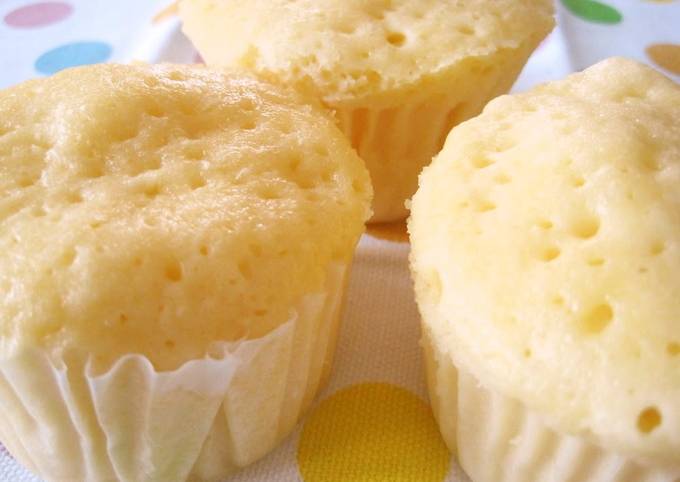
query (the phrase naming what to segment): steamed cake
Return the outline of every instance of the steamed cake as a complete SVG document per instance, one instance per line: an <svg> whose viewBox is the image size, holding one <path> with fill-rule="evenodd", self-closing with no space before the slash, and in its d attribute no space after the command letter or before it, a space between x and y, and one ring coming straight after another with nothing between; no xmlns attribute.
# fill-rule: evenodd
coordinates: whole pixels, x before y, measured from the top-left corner
<svg viewBox="0 0 680 482"><path fill-rule="evenodd" d="M0 285L4 294L0 306L0 439L22 463L47 480L176 480L217 478L264 455L289 431L328 374L348 264L370 211L371 186L365 167L325 110L301 95L243 74L171 65L100 65L69 70L0 92Z"/></svg>
<svg viewBox="0 0 680 482"><path fill-rule="evenodd" d="M524 94L501 97L491 102L480 116L453 129L442 151L421 175L419 189L413 199L409 228L412 244L411 262L422 321L431 397L444 437L474 482L534 480L559 481L676 481L680 479L680 288L680 156L680 86L650 68L626 59L610 59L564 80L543 85Z"/></svg>
<svg viewBox="0 0 680 482"><path fill-rule="evenodd" d="M367 164L374 185L373 222L393 221L406 217L404 201L415 192L419 172L439 150L452 126L478 113L489 100L509 89L532 51L553 27L552 2L548 0L379 0L257 0L245 2L232 0L181 0L178 5L184 31L209 65L234 66L249 69L276 81L293 85L320 98L327 107L335 111L340 126Z"/></svg>

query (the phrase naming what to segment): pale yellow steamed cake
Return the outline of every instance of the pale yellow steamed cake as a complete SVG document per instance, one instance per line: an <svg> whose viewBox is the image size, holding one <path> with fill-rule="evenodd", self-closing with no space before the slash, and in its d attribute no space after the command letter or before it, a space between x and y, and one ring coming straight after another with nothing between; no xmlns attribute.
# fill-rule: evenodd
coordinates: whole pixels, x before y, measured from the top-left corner
<svg viewBox="0 0 680 482"><path fill-rule="evenodd" d="M10 295L3 302L2 346L5 357L26 344L38 344L53 349L84 346L106 365L128 352L144 353L158 369L171 369L191 358L203 355L209 342L263 335L289 316L289 306L301 295L321 287L329 261L348 258L361 231L369 192L364 168L326 116L266 84L250 79L173 67L100 67L70 72L45 81L30 82L1 94L2 123L0 281Z"/></svg>
<svg viewBox="0 0 680 482"><path fill-rule="evenodd" d="M440 149L447 133L453 125L478 113L488 100L508 90L531 53L553 27L552 2L548 0L378 0L273 0L181 0L178 6L184 30L208 64L244 67L314 94L335 112L342 128L369 168L375 192L373 221L391 221L406 217L404 202L416 189L418 173Z"/></svg>
<svg viewBox="0 0 680 482"><path fill-rule="evenodd" d="M412 244L411 261L422 319L432 401L447 443L458 452L461 463L475 482L522 480L576 481L678 481L680 474L680 273L680 86L650 68L625 59L610 59L562 81L549 83L525 94L501 97L491 102L480 116L453 129L442 151L420 177L420 188L413 199L409 228Z"/></svg>
<svg viewBox="0 0 680 482"><path fill-rule="evenodd" d="M205 449L204 442L225 418L234 435L215 449L220 463L199 467L199 473L218 475L260 457L288 432L328 372L346 270L370 212L371 185L364 165L326 112L301 95L242 74L170 65L148 66L102 65L69 70L49 78L28 82L0 93L0 289L0 395L5 413L0 418L0 438L20 460L48 480L107 480L114 471L121 480L184 480ZM152 423L129 413L107 419L131 400L150 400ZM219 378L199 374L191 380L181 370L215 366L208 356L226 361ZM206 411L212 415L169 433L146 433ZM87 395L77 391L86 383L97 385L115 379L119 385ZM65 389L53 388L60 366L69 368ZM102 436L128 443L108 443L119 459L94 442ZM11 389L18 374L36 385ZM216 395L211 391L232 376L231 387ZM169 401L153 391L175 385ZM23 422L25 413L33 413L40 427ZM175 406L185 394L198 405ZM179 437L187 439L173 449L163 446ZM80 412L59 415L72 402ZM52 445L42 428L62 441ZM221 346L241 361L230 363ZM152 380L134 391L139 380ZM215 415L221 405L226 417ZM88 429L72 429L82 422Z"/></svg>

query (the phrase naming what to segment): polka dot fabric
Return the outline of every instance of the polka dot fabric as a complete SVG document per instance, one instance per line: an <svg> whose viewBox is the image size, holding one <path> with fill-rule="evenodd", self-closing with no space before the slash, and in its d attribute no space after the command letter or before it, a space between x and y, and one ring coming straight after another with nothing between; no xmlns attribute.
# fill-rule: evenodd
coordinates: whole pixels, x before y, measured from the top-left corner
<svg viewBox="0 0 680 482"><path fill-rule="evenodd" d="M4 19L6 25L15 28L38 28L57 23L66 19L73 13L73 6L64 2L44 2L30 4L13 10L6 15Z"/></svg>
<svg viewBox="0 0 680 482"><path fill-rule="evenodd" d="M615 55L628 57L650 64L675 80L680 82L680 0L558 0L558 23L563 31L566 42L566 52L573 70L581 70L604 59Z"/></svg>
<svg viewBox="0 0 680 482"><path fill-rule="evenodd" d="M408 249L405 225L373 225L358 247L332 377L294 433L273 453L229 479L230 482L334 482L338 481L469 482L443 445L427 401L419 338L419 320L413 297L407 262ZM66 67L97 62L142 60L194 63L203 62L179 31L178 21L166 15L159 21L152 21L155 14L164 10L172 2L159 0L121 0L113 2L86 0L39 2L24 0L0 1L0 88L34 77L50 75ZM680 0L558 0L558 28L534 54L514 89L524 90L539 82L556 79L613 55L625 55L648 63L680 82ZM0 482L40 482L17 464L0 445Z"/></svg>
<svg viewBox="0 0 680 482"><path fill-rule="evenodd" d="M105 62L111 56L112 48L108 43L102 42L90 42L74 42L61 45L42 54L35 62L35 70L41 74L50 75L60 71L66 68L90 64Z"/></svg>
<svg viewBox="0 0 680 482"><path fill-rule="evenodd" d="M0 4L0 89L34 77L49 75L70 67L108 61L124 62L138 57L137 50L144 41L153 15L165 2L158 0L124 0L113 2L78 0L41 2L24 0L3 0Z"/></svg>

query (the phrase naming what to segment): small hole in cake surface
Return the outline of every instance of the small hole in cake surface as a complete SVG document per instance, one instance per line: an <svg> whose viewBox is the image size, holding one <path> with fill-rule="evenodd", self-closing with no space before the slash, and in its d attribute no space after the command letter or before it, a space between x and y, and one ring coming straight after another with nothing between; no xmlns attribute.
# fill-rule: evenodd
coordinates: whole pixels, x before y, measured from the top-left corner
<svg viewBox="0 0 680 482"><path fill-rule="evenodd" d="M478 169L482 169L486 168L490 166L495 163L493 161L487 158L483 157L476 157L472 159L472 166Z"/></svg>
<svg viewBox="0 0 680 482"><path fill-rule="evenodd" d="M649 171L655 172L661 170L661 168L657 160L657 159L647 156L649 157L644 157L642 160L642 164L645 169Z"/></svg>
<svg viewBox="0 0 680 482"><path fill-rule="evenodd" d="M546 219L540 219L536 221L536 225L540 228L546 230L552 229L554 225L553 224L550 220Z"/></svg>
<svg viewBox="0 0 680 482"><path fill-rule="evenodd" d="M244 111L251 111L255 110L257 104L256 104L255 100L254 100L250 98L244 98L239 102L239 107Z"/></svg>
<svg viewBox="0 0 680 482"><path fill-rule="evenodd" d="M526 348L523 353L524 357L528 359L529 358L531 358L533 354L531 349L527 348Z"/></svg>
<svg viewBox="0 0 680 482"><path fill-rule="evenodd" d="M623 103L627 102L627 101L643 99L645 98L645 94L639 91L635 90L631 88L626 89L618 92L613 93L612 99L618 102Z"/></svg>
<svg viewBox="0 0 680 482"><path fill-rule="evenodd" d="M136 126L132 124L127 124L123 123L113 128L109 128L109 133L112 139L117 142L123 142L134 138L138 136L139 132Z"/></svg>
<svg viewBox="0 0 680 482"><path fill-rule="evenodd" d="M262 186L259 190L258 194L261 199L266 200L274 200L281 199L282 196L276 186Z"/></svg>
<svg viewBox="0 0 680 482"><path fill-rule="evenodd" d="M464 35L474 35L475 33L475 29L470 26L466 24L464 24L456 27L455 28L456 31Z"/></svg>
<svg viewBox="0 0 680 482"><path fill-rule="evenodd" d="M167 279L173 282L177 282L181 280L183 276L181 265L177 262L172 262L166 266L165 275Z"/></svg>
<svg viewBox="0 0 680 482"><path fill-rule="evenodd" d="M296 172L300 166L301 162L301 160L297 158L293 158L295 159L291 159L288 163L288 167L289 171L294 172Z"/></svg>
<svg viewBox="0 0 680 482"><path fill-rule="evenodd" d="M143 79L144 84L148 87L153 88L158 86L159 84L159 80L155 77L148 76Z"/></svg>
<svg viewBox="0 0 680 482"><path fill-rule="evenodd" d="M47 214L45 210L42 206L34 206L31 210L31 215L35 217L43 217Z"/></svg>
<svg viewBox="0 0 680 482"><path fill-rule="evenodd" d="M84 177L92 179L95 179L100 178L104 176L104 172L102 167L100 166L92 166L85 174L84 172Z"/></svg>
<svg viewBox="0 0 680 482"><path fill-rule="evenodd" d="M147 186L144 190L144 195L149 198L153 198L157 197L160 193L160 188L159 186L154 184L154 185Z"/></svg>
<svg viewBox="0 0 680 482"><path fill-rule="evenodd" d="M492 152L498 153L502 153L509 150L513 148L517 145L515 141L507 137L500 137L494 141L494 144L490 148Z"/></svg>
<svg viewBox="0 0 680 482"><path fill-rule="evenodd" d="M188 160L201 160L205 158L205 150L201 146L195 145L190 145L185 147L183 151L184 157Z"/></svg>
<svg viewBox="0 0 680 482"><path fill-rule="evenodd" d="M558 247L554 246L548 246L541 250L539 254L539 259L545 262L549 262L554 260L560 256L561 251Z"/></svg>
<svg viewBox="0 0 680 482"><path fill-rule="evenodd" d="M585 185L586 181L585 180L582 176L576 175L571 178L571 183L573 187L578 188L579 188Z"/></svg>
<svg viewBox="0 0 680 482"><path fill-rule="evenodd" d="M354 192L358 194L362 194L363 193L365 188L364 187L362 183L358 180L353 180L352 183L352 188Z"/></svg>
<svg viewBox="0 0 680 482"><path fill-rule="evenodd" d="M68 203L75 204L81 203L83 200L83 198L80 192L76 191L71 191L66 194L66 200Z"/></svg>
<svg viewBox="0 0 680 482"><path fill-rule="evenodd" d="M209 252L209 250L207 246L205 245L201 245L199 248L199 253L203 256L208 256Z"/></svg>
<svg viewBox="0 0 680 482"><path fill-rule="evenodd" d="M680 355L680 343L676 342L671 342L667 344L666 350L668 355L673 357L678 356Z"/></svg>
<svg viewBox="0 0 680 482"><path fill-rule="evenodd" d="M176 346L174 341L169 339L164 342L165 347L169 349L173 349Z"/></svg>
<svg viewBox="0 0 680 482"><path fill-rule="evenodd" d="M257 126L255 121L253 120L247 120L243 122L242 122L240 126L242 130L254 130Z"/></svg>
<svg viewBox="0 0 680 482"><path fill-rule="evenodd" d="M163 109L157 104L152 102L151 102L147 104L146 103L144 110L144 111L148 116L158 118L163 117L165 113Z"/></svg>
<svg viewBox="0 0 680 482"><path fill-rule="evenodd" d="M36 183L36 179L32 178L25 177L18 180L17 183L20 188L26 188L32 186Z"/></svg>
<svg viewBox="0 0 680 482"><path fill-rule="evenodd" d="M251 274L252 274L251 267L248 261L246 260L241 260L238 264L238 269L240 273L243 278L250 278Z"/></svg>
<svg viewBox="0 0 680 482"><path fill-rule="evenodd" d="M399 32L392 32L388 34L386 38L388 43L396 47L401 47L405 44L406 40L406 36L403 33Z"/></svg>
<svg viewBox="0 0 680 482"><path fill-rule="evenodd" d="M557 306L563 306L565 302L564 298L560 295L556 295L551 299L551 303Z"/></svg>
<svg viewBox="0 0 680 482"><path fill-rule="evenodd" d="M665 249L665 243L662 241L656 241L651 244L650 249L650 254L653 256L657 256L663 253Z"/></svg>
<svg viewBox="0 0 680 482"><path fill-rule="evenodd" d="M261 257L263 253L263 251L262 247L258 244L253 243L249 245L249 248L252 253L255 257Z"/></svg>
<svg viewBox="0 0 680 482"><path fill-rule="evenodd" d="M442 294L442 285L441 278L437 270L432 270L426 278L425 281L426 285L429 289L429 291L432 295L433 299L433 303L437 304L440 302Z"/></svg>
<svg viewBox="0 0 680 482"><path fill-rule="evenodd" d="M506 174L504 173L500 173L495 176L494 176L493 180L498 184L507 184L511 182L511 178Z"/></svg>
<svg viewBox="0 0 680 482"><path fill-rule="evenodd" d="M124 325L128 322L128 317L125 313L121 313L118 318L118 320L119 324Z"/></svg>
<svg viewBox="0 0 680 482"><path fill-rule="evenodd" d="M70 248L63 254L60 260L62 265L62 266L67 267L71 266L74 262L76 258L77 254L75 249L71 248Z"/></svg>
<svg viewBox="0 0 680 482"><path fill-rule="evenodd" d="M637 427L639 431L643 434L649 434L661 425L662 421L662 416L659 410L655 407L648 407L641 412L638 417L637 422Z"/></svg>
<svg viewBox="0 0 680 482"><path fill-rule="evenodd" d="M191 178L189 184L190 189L195 190L199 189L206 186L207 185L207 181L201 176L200 175L196 175Z"/></svg>
<svg viewBox="0 0 680 482"><path fill-rule="evenodd" d="M603 258L599 257L592 257L587 260L587 263L589 266L598 267L603 265L605 261Z"/></svg>
<svg viewBox="0 0 680 482"><path fill-rule="evenodd" d="M344 23L335 26L335 30L340 33L347 34L349 35L354 33L356 31L356 27L354 24L348 23Z"/></svg>
<svg viewBox="0 0 680 482"><path fill-rule="evenodd" d="M381 7L377 6L374 8L367 8L366 13L368 16L375 20L384 20L385 16L385 12ZM369 7L368 4L367 7Z"/></svg>
<svg viewBox="0 0 680 482"><path fill-rule="evenodd" d="M265 316L268 312L268 310L264 309L255 309L254 312L255 315L259 317Z"/></svg>
<svg viewBox="0 0 680 482"><path fill-rule="evenodd" d="M492 202L488 200L482 199L480 200L479 200L475 203L475 207L478 212L487 212L495 210L497 206Z"/></svg>
<svg viewBox="0 0 680 482"><path fill-rule="evenodd" d="M293 132L293 128L291 125L287 124L283 124L278 127L280 132L285 135L291 134Z"/></svg>
<svg viewBox="0 0 680 482"><path fill-rule="evenodd" d="M600 221L596 218L592 216L583 216L575 221L572 225L572 234L577 237L583 239L589 239L593 237L598 233L600 226Z"/></svg>
<svg viewBox="0 0 680 482"><path fill-rule="evenodd" d="M613 311L611 307L608 303L603 303L596 306L586 313L582 321L583 330L588 334L597 334L601 332L609 326L613 319Z"/></svg>
<svg viewBox="0 0 680 482"><path fill-rule="evenodd" d="M176 81L184 81L186 78L184 74L182 72L178 71L170 71L167 76L169 80Z"/></svg>

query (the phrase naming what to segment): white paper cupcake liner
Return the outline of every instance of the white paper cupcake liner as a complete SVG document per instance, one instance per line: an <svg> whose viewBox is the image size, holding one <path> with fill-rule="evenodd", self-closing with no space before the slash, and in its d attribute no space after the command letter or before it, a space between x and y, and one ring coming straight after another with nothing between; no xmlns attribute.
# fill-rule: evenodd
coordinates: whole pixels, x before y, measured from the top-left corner
<svg viewBox="0 0 680 482"><path fill-rule="evenodd" d="M423 344L431 402L444 439L451 451L457 454L460 464L474 482L680 482L680 466L660 468L642 465L630 459L602 448L581 437L562 434L548 426L538 414L528 409L520 402L482 386L474 376L456 367L447 355L439 350L424 325L423 330Z"/></svg>
<svg viewBox="0 0 680 482"><path fill-rule="evenodd" d="M218 480L239 467L250 464L270 451L293 427L329 374L336 340L348 268L340 263L330 266L324 292L306 295L295 308L291 319L260 339L216 343L204 359L190 361L173 371L157 372L146 357L132 354L122 357L103 375L92 375L87 363L67 358L56 364L40 349L27 349L14 358L0 362L0 439L21 463L47 481L71 482L118 481L142 482L151 481Z"/></svg>
<svg viewBox="0 0 680 482"><path fill-rule="evenodd" d="M419 173L441 149L448 134L455 125L478 114L489 100L508 91L514 82L535 46L534 40L515 49L502 49L486 57L472 58L462 62L459 67L442 86L424 85L421 90L413 93L397 105L383 106L359 105L331 105L335 112L341 129L349 139L361 158L365 161L373 182L374 193L372 222L387 222L403 219L408 213L403 203L415 193Z"/></svg>

